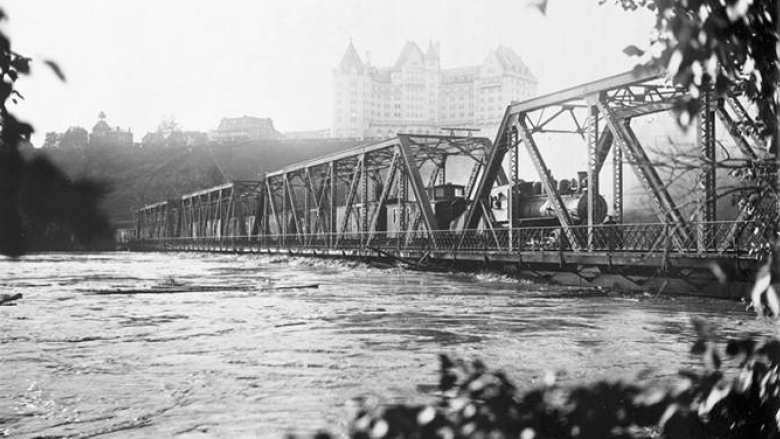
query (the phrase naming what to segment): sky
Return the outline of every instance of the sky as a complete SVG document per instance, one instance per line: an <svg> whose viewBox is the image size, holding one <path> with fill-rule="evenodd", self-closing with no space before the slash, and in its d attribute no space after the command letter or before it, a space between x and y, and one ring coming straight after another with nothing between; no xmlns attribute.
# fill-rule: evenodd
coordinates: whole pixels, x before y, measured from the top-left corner
<svg viewBox="0 0 780 439"><path fill-rule="evenodd" d="M629 70L635 62L621 51L631 43L645 48L654 19L648 12L626 12L612 5L598 6L598 0L549 0L545 16L527 0L92 0L6 0L0 2L8 17L1 27L10 35L13 49L34 59L33 74L20 81L19 88L25 98L15 111L36 128L35 144L40 144L46 131L63 131L73 125L91 129L101 111L107 113L109 125L130 128L138 140L148 131L154 131L163 119L174 118L184 130L214 130L222 117L254 116L272 118L277 129L283 132L330 128L331 119L332 69L337 65L351 39L362 57L368 51L375 66L393 65L405 41L416 41L425 50L429 41L440 42L443 68L482 64L489 51L502 44L515 50L539 79L540 94ZM43 64L44 59L57 62L68 78L63 84Z"/></svg>

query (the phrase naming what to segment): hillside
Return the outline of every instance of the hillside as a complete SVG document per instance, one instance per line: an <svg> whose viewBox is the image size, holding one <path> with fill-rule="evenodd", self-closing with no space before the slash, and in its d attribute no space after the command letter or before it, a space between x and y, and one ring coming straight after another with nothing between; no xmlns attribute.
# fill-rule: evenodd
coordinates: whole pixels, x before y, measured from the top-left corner
<svg viewBox="0 0 780 439"><path fill-rule="evenodd" d="M106 183L108 192L103 205L113 224L118 227L128 226L134 220L134 212L142 205L179 197L185 193L218 185L228 181L257 179L259 174L272 171L291 164L360 145L359 141L334 141L317 139L313 140L278 141L256 141L227 144L214 144L177 148L166 148L62 149L36 150L30 153L47 155L72 179L86 178Z"/></svg>

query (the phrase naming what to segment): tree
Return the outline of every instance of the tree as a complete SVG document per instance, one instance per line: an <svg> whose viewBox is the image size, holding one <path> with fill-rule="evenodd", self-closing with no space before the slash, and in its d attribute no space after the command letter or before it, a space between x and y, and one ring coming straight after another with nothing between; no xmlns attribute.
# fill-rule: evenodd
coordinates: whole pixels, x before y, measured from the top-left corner
<svg viewBox="0 0 780 439"><path fill-rule="evenodd" d="M777 153L776 142L772 141L778 126L777 119L778 103L776 93L779 79L777 54L778 36L777 26L778 4L773 0L612 0L629 11L643 8L653 11L656 16L656 32L651 41L651 51L648 64L665 68L676 83L689 90L690 94L678 109L683 124L688 123L699 108L699 95L712 86L716 92L722 92L729 88L740 88L757 108L758 134L768 140L766 145L768 150ZM625 48L626 54L642 56L645 52L633 46ZM599 0L602 4L610 0Z"/></svg>
<svg viewBox="0 0 780 439"><path fill-rule="evenodd" d="M11 47L11 40L0 30L0 120L3 124L0 128L0 254L16 257L22 254L30 241L32 231L43 229L42 224L55 225L79 241L89 242L110 232L109 223L99 210L99 202L105 190L101 185L87 181L70 181L47 159L40 157L25 159L20 152L28 143L34 127L17 119L7 108L8 101L15 103L23 96L13 87L20 76L30 74L32 59L14 52ZM56 63L45 60L43 64L47 66L64 82L64 75ZM0 9L0 22L5 18L5 13Z"/></svg>
<svg viewBox="0 0 780 439"><path fill-rule="evenodd" d="M42 147L45 149L55 149L60 147L60 143L62 136L62 134L55 132L46 132L44 143Z"/></svg>
<svg viewBox="0 0 780 439"><path fill-rule="evenodd" d="M86 129L76 126L72 126L62 136L60 143L60 147L64 149L83 149L88 145L89 135Z"/></svg>
<svg viewBox="0 0 780 439"><path fill-rule="evenodd" d="M656 14L656 33L651 42L652 52L647 64L664 67L676 83L688 89L691 95L677 107L680 124L687 126L699 110L701 93L713 90L718 93L731 88L741 90L756 109L756 124L742 124L741 129L764 140L763 148L768 154L760 160L750 160L742 168L734 170L733 175L751 183L758 190L741 201L743 209L760 210L762 203L773 205L774 215L756 229L756 233L763 233L776 243L766 252L768 257L758 274L756 283L751 294L751 299L756 310L780 317L780 302L774 285L780 280L780 253L778 249L778 227L776 215L780 209L779 180L780 140L778 118L778 95L780 40L780 2L773 0L611 0L627 10L646 8ZM642 56L645 52L630 45L624 51L630 55ZM598 0L603 4L610 0Z"/></svg>

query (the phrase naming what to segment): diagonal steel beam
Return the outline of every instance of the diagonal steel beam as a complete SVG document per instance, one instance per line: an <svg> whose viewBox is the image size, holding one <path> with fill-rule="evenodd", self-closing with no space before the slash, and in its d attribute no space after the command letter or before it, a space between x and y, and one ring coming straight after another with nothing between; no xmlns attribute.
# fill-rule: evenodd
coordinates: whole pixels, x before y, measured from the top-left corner
<svg viewBox="0 0 780 439"><path fill-rule="evenodd" d="M538 172L541 182L545 189L548 198L562 227L563 231L572 247L572 251L580 251L581 246L576 236L570 226L572 222L568 211L564 205L560 195L554 185L549 171L538 149L530 131L527 126L524 114L519 116L517 123L518 129L531 160Z"/></svg>
<svg viewBox="0 0 780 439"><path fill-rule="evenodd" d="M287 194L290 205L291 212L293 221L295 225L295 232L296 236L300 237L301 235L300 224L297 212L297 205L295 195L287 174L283 174L283 182L285 190ZM287 221L286 217L285 219L286 223Z"/></svg>
<svg viewBox="0 0 780 439"><path fill-rule="evenodd" d="M400 153L397 149L396 152L393 156L389 165L387 174L385 178L380 196L370 222L368 239L366 245L370 245L376 233L376 229L380 212L385 209L387 199L391 190L392 185L393 185L399 161Z"/></svg>
<svg viewBox="0 0 780 439"><path fill-rule="evenodd" d="M742 153L748 158L752 160L758 159L758 155L743 134L736 121L734 121L723 106L723 100L720 100L717 108L716 113Z"/></svg>
<svg viewBox="0 0 780 439"><path fill-rule="evenodd" d="M328 229L326 225L325 199L330 196L329 190L333 181L331 172L333 168L329 167L324 177L317 202L317 210L315 220L312 229L316 233L319 226L323 233L328 233Z"/></svg>
<svg viewBox="0 0 780 439"><path fill-rule="evenodd" d="M276 210L276 201L270 184L266 186L268 194L268 205L270 208L272 216L275 221L276 229L276 233L272 233L277 235L283 233L280 220ZM271 233L270 227L268 228L269 233Z"/></svg>
<svg viewBox="0 0 780 439"><path fill-rule="evenodd" d="M730 107L736 116L737 121L745 125L749 128L748 135L753 145L759 145L763 142L758 134L759 131L756 122L739 100L733 91L727 91L722 98L721 105L724 103ZM740 134L744 137L744 133Z"/></svg>
<svg viewBox="0 0 780 439"><path fill-rule="evenodd" d="M422 180L418 169L412 157L412 153L410 149L410 143L408 137L403 135L399 135L399 149L406 168L410 183L414 193L418 207L422 212L423 216L423 220L429 233L429 238L433 247L436 248L436 241L433 236L432 231L436 230L436 222L429 198L422 184Z"/></svg>
<svg viewBox="0 0 780 439"><path fill-rule="evenodd" d="M345 233L352 211L355 197L361 178L361 174L363 169L362 165L365 159L365 154L361 154L358 159L358 161L353 170L353 175L345 205L343 217L340 226L339 224L338 234L336 237L336 246Z"/></svg>
<svg viewBox="0 0 780 439"><path fill-rule="evenodd" d="M316 212L314 223L312 223L310 216L310 207L306 206L305 210L306 222L306 228L311 238L317 232L316 227L316 223L319 216L320 204L318 195L320 192L317 188L310 171L310 167L306 167L304 173L305 182L306 186L304 190L306 203L308 205L310 199L314 204L314 208Z"/></svg>
<svg viewBox="0 0 780 439"><path fill-rule="evenodd" d="M598 141L595 152L595 170L596 174L600 174L602 168L611 149L613 138L612 134L608 127L605 127L601 132L601 133L598 137Z"/></svg>
<svg viewBox="0 0 780 439"><path fill-rule="evenodd" d="M500 138L506 139L506 141L500 141L493 145L489 153L486 164L477 185L476 192L469 205L464 226L465 230L476 229L482 216L481 202L490 196L490 192L495 184L499 174L503 172L502 164L507 152L512 146L504 134L500 134ZM474 177L480 172L476 170L477 172L471 175ZM502 124L502 128L507 122L506 120Z"/></svg>
<svg viewBox="0 0 780 439"><path fill-rule="evenodd" d="M663 222L676 225L673 240L676 247L683 252L687 250L687 244L692 242L687 234L686 222L649 159L630 126L630 120L617 119L603 100L599 99L597 106L609 128L612 132L616 142L626 156L629 163L639 179L653 198L656 214Z"/></svg>
<svg viewBox="0 0 780 439"><path fill-rule="evenodd" d="M440 174L440 169L437 165L434 169L429 177L428 183L425 187L428 189L432 189L435 185L436 181ZM418 210L415 215L410 231L414 234L418 230L420 225L422 221L422 213Z"/></svg>

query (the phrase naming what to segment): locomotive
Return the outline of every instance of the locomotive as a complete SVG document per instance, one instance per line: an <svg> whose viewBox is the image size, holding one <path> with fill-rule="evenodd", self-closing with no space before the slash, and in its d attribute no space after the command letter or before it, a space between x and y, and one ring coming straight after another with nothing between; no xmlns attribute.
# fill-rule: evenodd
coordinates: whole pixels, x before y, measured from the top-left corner
<svg viewBox="0 0 780 439"><path fill-rule="evenodd" d="M490 202L493 215L497 224L506 227L555 226L559 224L553 205L545 191L541 182L529 182L521 181L514 185L509 184L495 187L491 192ZM557 181L553 180L565 208L568 212L573 224L585 224L588 220L587 172L579 172L576 179ZM593 210L593 224L601 224L608 214L608 206L606 201L601 195L597 193ZM509 196L513 197L511 210L509 203Z"/></svg>

